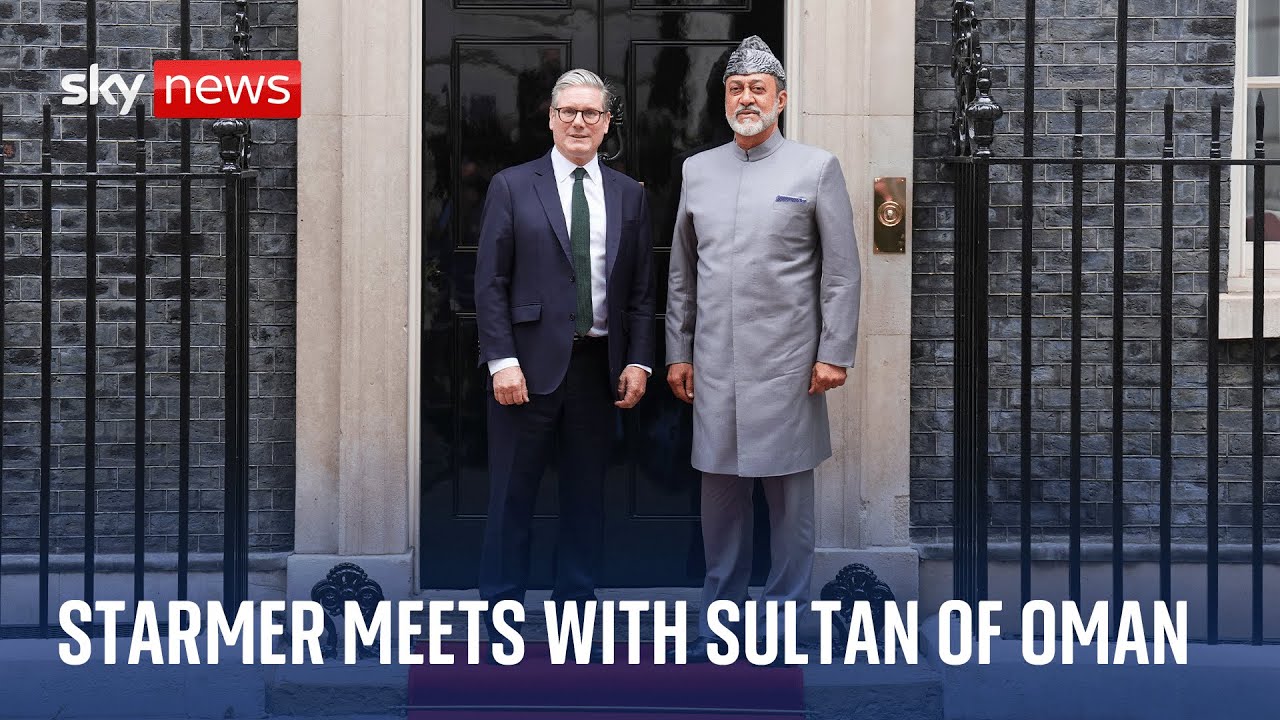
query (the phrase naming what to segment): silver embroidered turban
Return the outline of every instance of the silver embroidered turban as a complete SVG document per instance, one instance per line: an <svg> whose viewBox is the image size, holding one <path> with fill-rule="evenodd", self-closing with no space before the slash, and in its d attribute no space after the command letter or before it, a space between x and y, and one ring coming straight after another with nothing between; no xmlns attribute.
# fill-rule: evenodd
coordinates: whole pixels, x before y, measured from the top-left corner
<svg viewBox="0 0 1280 720"><path fill-rule="evenodd" d="M780 82L785 82L786 76L784 68L765 42L759 36L753 35L743 40L736 50L730 55L722 81L723 82L733 75L747 75L759 73L773 74Z"/></svg>

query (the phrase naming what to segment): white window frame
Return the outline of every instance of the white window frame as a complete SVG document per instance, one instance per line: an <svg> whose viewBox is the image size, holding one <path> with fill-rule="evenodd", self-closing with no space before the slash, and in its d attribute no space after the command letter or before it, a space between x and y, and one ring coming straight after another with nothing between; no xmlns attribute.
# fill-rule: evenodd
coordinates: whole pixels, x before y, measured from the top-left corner
<svg viewBox="0 0 1280 720"><path fill-rule="evenodd" d="M1253 208L1246 207L1248 172L1245 166L1233 166L1230 173L1230 204L1226 291L1220 295L1220 339L1248 338L1252 336L1253 308L1253 243L1246 235L1246 221ZM1250 125L1253 121L1253 99L1259 90L1280 88L1280 77L1250 77L1248 64L1250 4L1259 0L1237 0L1237 11L1231 153L1234 160L1252 157L1252 149L1247 141ZM1266 249L1265 264L1268 269L1264 294L1264 336L1280 338L1280 243L1271 243ZM1267 126L1280 121L1280 108L1267 107Z"/></svg>

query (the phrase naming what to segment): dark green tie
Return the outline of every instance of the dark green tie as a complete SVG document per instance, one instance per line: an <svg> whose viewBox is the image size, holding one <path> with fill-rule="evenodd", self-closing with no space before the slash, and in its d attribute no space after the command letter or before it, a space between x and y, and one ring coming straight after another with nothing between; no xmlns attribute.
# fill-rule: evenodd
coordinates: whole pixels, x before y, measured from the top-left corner
<svg viewBox="0 0 1280 720"><path fill-rule="evenodd" d="M576 309L575 334L586 336L593 324L591 257L590 252L590 215L583 180L587 173L585 168L579 167L574 170L574 184L572 193L570 238L576 282Z"/></svg>

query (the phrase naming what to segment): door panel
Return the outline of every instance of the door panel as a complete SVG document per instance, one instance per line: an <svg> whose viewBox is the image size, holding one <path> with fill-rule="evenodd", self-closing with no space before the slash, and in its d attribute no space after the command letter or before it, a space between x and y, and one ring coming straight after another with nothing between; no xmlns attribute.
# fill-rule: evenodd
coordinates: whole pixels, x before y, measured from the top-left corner
<svg viewBox="0 0 1280 720"><path fill-rule="evenodd" d="M601 586L700 585L703 568L698 512L699 474L689 466L691 414L666 388L662 323L671 233L683 158L731 139L723 114L721 74L725 57L743 36L759 34L781 54L782 3L745 0L550 0L540 1L427 0L424 27L424 188L421 575L424 588L474 588L487 498L484 370L478 367L472 284L481 211L488 184L497 171L544 155L553 144L546 120L551 87L560 73L575 66L595 70L622 90L623 112L601 151L621 154L610 166L645 183L653 213L659 344L654 377L640 406L620 416L614 434L617 441L606 483L604 555ZM552 576L557 478L549 469L540 491L532 552L532 587L546 586ZM757 578L767 570L767 545L757 542ZM767 523L757 522L758 533L767 532Z"/></svg>

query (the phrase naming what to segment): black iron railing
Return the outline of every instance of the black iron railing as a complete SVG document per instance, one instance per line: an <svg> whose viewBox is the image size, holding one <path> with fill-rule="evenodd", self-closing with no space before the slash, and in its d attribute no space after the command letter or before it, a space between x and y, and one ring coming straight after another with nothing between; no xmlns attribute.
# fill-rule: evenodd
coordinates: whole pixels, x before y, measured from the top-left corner
<svg viewBox="0 0 1280 720"><path fill-rule="evenodd" d="M1266 169L1280 162L1265 156L1266 105L1259 93L1250 119L1258 139L1249 158L1222 158L1222 107L1216 95L1211 104L1208 157L1176 156L1174 95L1170 92L1163 106L1163 141L1161 157L1126 156L1126 101L1115 106L1115 155L1085 157L1083 101L1074 101L1074 130L1069 158L1034 156L1036 2L1027 0L1021 156L997 158L992 151L1001 110L991 97L989 71L983 60L974 0L953 2L954 61L957 103L952 137L955 186L955 383L954 594L971 602L987 598L991 471L989 310L991 171L998 167L1021 171L1021 219L1017 411L1019 418L1018 537L1021 601L1032 600L1033 512L1037 479L1066 481L1067 596L1079 603L1082 593L1083 541L1083 370L1095 370L1094 387L1110 389L1110 426L1098 430L1109 434L1111 600L1126 600L1125 573L1134 553L1126 553L1126 470L1134 456L1126 451L1126 289L1142 269L1126 269L1126 180L1131 169L1150 168L1159 187L1159 265L1147 273L1158 279L1158 333L1149 340L1159 347L1159 377L1153 389L1158 401L1158 427L1146 429L1160 438L1150 457L1158 464L1156 537L1160 600L1175 601L1174 582L1174 463L1188 452L1174 453L1175 389L1174 343L1199 342L1204 349L1203 405L1204 475L1203 554L1207 583L1207 640L1219 642L1222 491L1219 463L1224 448L1220 436L1222 392L1219 331L1221 280L1223 167L1252 167L1252 333L1249 352L1249 450L1240 452L1249 461L1248 545L1231 554L1234 560L1245 554L1251 567L1250 641L1273 639L1263 628L1264 513L1269 507L1266 496L1267 443L1264 396L1267 390L1267 346L1264 331L1264 234ZM1036 408L1033 402L1036 274L1063 271L1038 260L1033 244L1034 184L1044 174L1069 170L1070 229L1063 237L1069 239L1069 401L1065 473L1048 478L1033 471ZM1100 229L1096 255L1109 251L1111 288L1085 288L1085 176L1111 179L1111 225ZM1193 233L1205 247L1206 264L1191 271L1204 276L1206 285L1193 291L1204 296L1203 336L1180 329L1174 320L1188 317L1176 302L1186 291L1175 287L1175 256L1185 248L1174 244L1179 231ZM1092 335L1110 342L1110 381L1097 381L1101 365L1086 366L1083 356L1085 296L1110 292L1110 338ZM1207 184L1207 226L1178 224L1175 214L1175 177ZM1127 98L1128 0L1118 1L1116 98Z"/></svg>
<svg viewBox="0 0 1280 720"><path fill-rule="evenodd" d="M206 172L192 171L193 147L191 121L181 120L177 171L147 168L145 107L136 105L133 144L136 153L133 173L99 171L99 120L96 106L87 104L84 170L55 169L52 106L44 105L41 129L39 171L7 167L0 151L0 249L11 222L7 197L22 203L20 189L39 187L40 285L38 536L34 571L38 574L38 609L35 624L7 622L0 603L0 635L50 635L52 563L65 572L66 558L53 555L54 391L54 286L60 279L55 272L55 232L66 237L66 228L55 228L56 191L84 187L83 250L85 273L84 356L83 566L82 599L92 604L99 592L94 583L101 563L97 555L98 398L99 340L98 336L99 192L133 188L134 283L133 352L133 600L147 598L148 476L147 446L148 366L148 257L156 251L147 221L150 212L176 209L148 201L148 192L177 185L179 278L177 295L179 332L178 381L176 596L184 600L189 594L192 487L192 307L193 198L221 192L226 290L225 298L223 515L225 522L222 550L223 600L235 604L248 596L249 244L249 187L256 174L249 166L251 144L247 120L220 120L211 127L219 139L220 168ZM235 0L234 58L246 58L249 35L248 0ZM99 50L97 2L85 3L86 63L94 63ZM191 58L190 0L175 0L180 12L180 59ZM0 508L4 508L5 478L4 453L0 452ZM7 559L4 544L4 514L0 512L0 569ZM5 252L0 252L0 288L7 281ZM0 374L10 375L4 367L4 337L0 332ZM0 147L5 147L5 118L0 107ZM0 428L5 426L3 386L0 382ZM0 305L0 329L10 301ZM16 445L6 434L4 446Z"/></svg>

